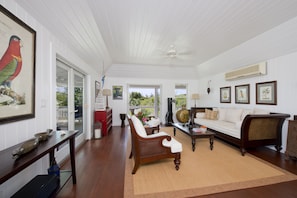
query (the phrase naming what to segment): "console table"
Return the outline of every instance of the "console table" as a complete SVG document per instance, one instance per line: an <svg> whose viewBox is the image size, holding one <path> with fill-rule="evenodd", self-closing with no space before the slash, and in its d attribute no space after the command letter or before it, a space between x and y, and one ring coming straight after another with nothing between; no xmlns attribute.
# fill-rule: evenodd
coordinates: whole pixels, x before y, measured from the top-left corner
<svg viewBox="0 0 297 198"><path fill-rule="evenodd" d="M14 146L8 148L4 150L0 151L0 160L1 158L0 167L0 185L30 165L44 156L49 154L49 166L54 157L55 149L64 143L69 141L70 154L71 166L71 172L64 172L66 173L61 172L60 179L60 186L62 186L70 177L72 174L72 180L73 184L76 184L75 156L75 137L78 132L77 130L75 131L54 131L50 137L45 141L39 143L38 147L28 153L21 156L17 159L12 159L12 152L20 147L24 143L20 143Z"/></svg>

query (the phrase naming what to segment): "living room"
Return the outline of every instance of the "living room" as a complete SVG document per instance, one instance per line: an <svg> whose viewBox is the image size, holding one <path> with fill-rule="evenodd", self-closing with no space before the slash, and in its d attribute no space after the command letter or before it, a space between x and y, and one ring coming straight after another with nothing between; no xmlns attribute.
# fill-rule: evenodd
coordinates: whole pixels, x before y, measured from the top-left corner
<svg viewBox="0 0 297 198"><path fill-rule="evenodd" d="M113 100L109 96L109 105L113 110L113 126L120 126L121 122L119 114L127 112L128 104L127 90L129 85L161 85L161 119L164 124L167 110L167 98L174 97L175 84L186 84L188 92L187 99L187 108L193 107L194 102L191 98L191 93L200 93L200 98L197 102L197 106L255 108L264 109L274 112L289 113L293 117L297 111L295 103L297 97L296 88L297 38L297 17L292 17L291 19L258 35L240 44L217 55L195 67L181 67L170 65L161 67L133 64L110 64L105 74L104 88L111 89L113 85L123 86L123 100ZM36 109L35 118L15 122L5 123L0 125L1 140L0 149L4 149L31 138L35 133L51 128L55 128L56 123L54 87L51 82L55 82L55 71L56 53L75 65L87 75L88 97L85 112L87 112L86 129L84 133L77 137L76 143L77 145L92 137L94 103L95 93L93 93L95 81L101 81L102 75L102 66L107 66L109 61L97 63L100 67L95 69L78 55L76 51L67 46L64 41L53 33L43 24L30 14L30 10L23 9L21 2L0 0L1 4L11 12L37 31L36 55L36 92L35 103ZM46 157L41 160L18 175L2 184L0 188L0 197L13 194L15 190L29 181L33 176L44 172L48 166L48 160ZM229 81L224 78L225 73L233 69L229 67L238 68L257 63L263 61L267 62L267 75ZM270 81L277 81L277 105L262 105L256 104L256 83ZM235 104L235 85L250 84L250 104ZM231 103L220 103L220 87L231 86ZM282 135L284 152L286 147L287 129L289 123L285 122ZM65 157L67 152L63 149L57 153L57 160L60 161ZM214 47L217 43L209 43ZM210 94L206 93L210 86Z"/></svg>

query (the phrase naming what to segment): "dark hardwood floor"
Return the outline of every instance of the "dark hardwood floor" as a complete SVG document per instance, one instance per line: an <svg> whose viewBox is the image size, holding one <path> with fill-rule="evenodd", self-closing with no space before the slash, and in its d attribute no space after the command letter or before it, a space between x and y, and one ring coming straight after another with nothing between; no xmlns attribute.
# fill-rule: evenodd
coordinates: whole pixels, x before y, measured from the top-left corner
<svg viewBox="0 0 297 198"><path fill-rule="evenodd" d="M128 138L130 138L127 127L123 128L117 126L112 128L112 130L109 135L101 139L87 141L81 148L77 150L76 159L77 185L73 185L70 179L58 194L56 198L67 198L78 197L91 198L95 197L106 198L119 198L123 197L124 187L124 176L126 152L126 142ZM255 198L269 198L282 198L297 197L297 181L283 183L247 189L228 192L204 196L200 197L221 198L233 197L248 198L252 197ZM248 152L287 170L297 175L297 162L293 160L286 160L283 154L277 153L266 148L262 148L260 149L248 150ZM68 159L65 164L60 168L64 169L71 168Z"/></svg>

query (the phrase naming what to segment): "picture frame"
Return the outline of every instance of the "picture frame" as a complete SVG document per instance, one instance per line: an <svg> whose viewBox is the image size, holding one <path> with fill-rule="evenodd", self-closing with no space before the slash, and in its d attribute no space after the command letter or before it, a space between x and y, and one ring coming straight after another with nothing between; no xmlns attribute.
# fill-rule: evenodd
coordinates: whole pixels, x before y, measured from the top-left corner
<svg viewBox="0 0 297 198"><path fill-rule="evenodd" d="M0 4L0 27L1 31L0 38L1 42L0 43L0 83L1 87L0 106L0 124L10 122L33 118L35 117L35 72L36 38L36 31L30 27L2 6ZM8 75L7 71L8 65L13 68L8 71L12 72ZM13 56L11 52L11 51L13 51Z"/></svg>
<svg viewBox="0 0 297 198"><path fill-rule="evenodd" d="M98 102L99 97L102 95L101 84L100 82L96 81L95 82L95 102Z"/></svg>
<svg viewBox="0 0 297 198"><path fill-rule="evenodd" d="M123 98L123 86L112 86L112 90L113 100L122 100Z"/></svg>
<svg viewBox="0 0 297 198"><path fill-rule="evenodd" d="M269 82L264 82L256 83L256 104L273 105L277 105L277 81L267 81Z"/></svg>
<svg viewBox="0 0 297 198"><path fill-rule="evenodd" d="M250 86L249 84L245 84L243 85L239 85L235 86L235 103L240 104L250 104Z"/></svg>
<svg viewBox="0 0 297 198"><path fill-rule="evenodd" d="M220 103L231 103L231 86L226 86L228 87L221 87L220 90Z"/></svg>

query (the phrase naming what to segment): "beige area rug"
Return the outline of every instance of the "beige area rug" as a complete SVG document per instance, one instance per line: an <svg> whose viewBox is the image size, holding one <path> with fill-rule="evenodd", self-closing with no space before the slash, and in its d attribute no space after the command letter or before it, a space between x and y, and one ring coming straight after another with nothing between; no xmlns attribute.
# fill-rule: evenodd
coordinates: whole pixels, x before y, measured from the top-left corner
<svg viewBox="0 0 297 198"><path fill-rule="evenodd" d="M146 164L140 166L135 175L131 174L134 164L134 160L128 158L130 153L131 143L128 141L125 175L125 183L124 198L139 197L155 197L184 197L204 195L247 188L272 184L293 180L297 179L297 176L270 164L249 154L247 154L243 157L238 149L216 139L214 142L214 148L211 152L208 139L196 139L196 149L194 153L192 149L190 137L177 130L175 138L183 144L183 150L181 156L181 163L180 168L177 172L172 159L167 159L159 161L155 163ZM164 127L159 131L164 131L173 136L173 127Z"/></svg>

